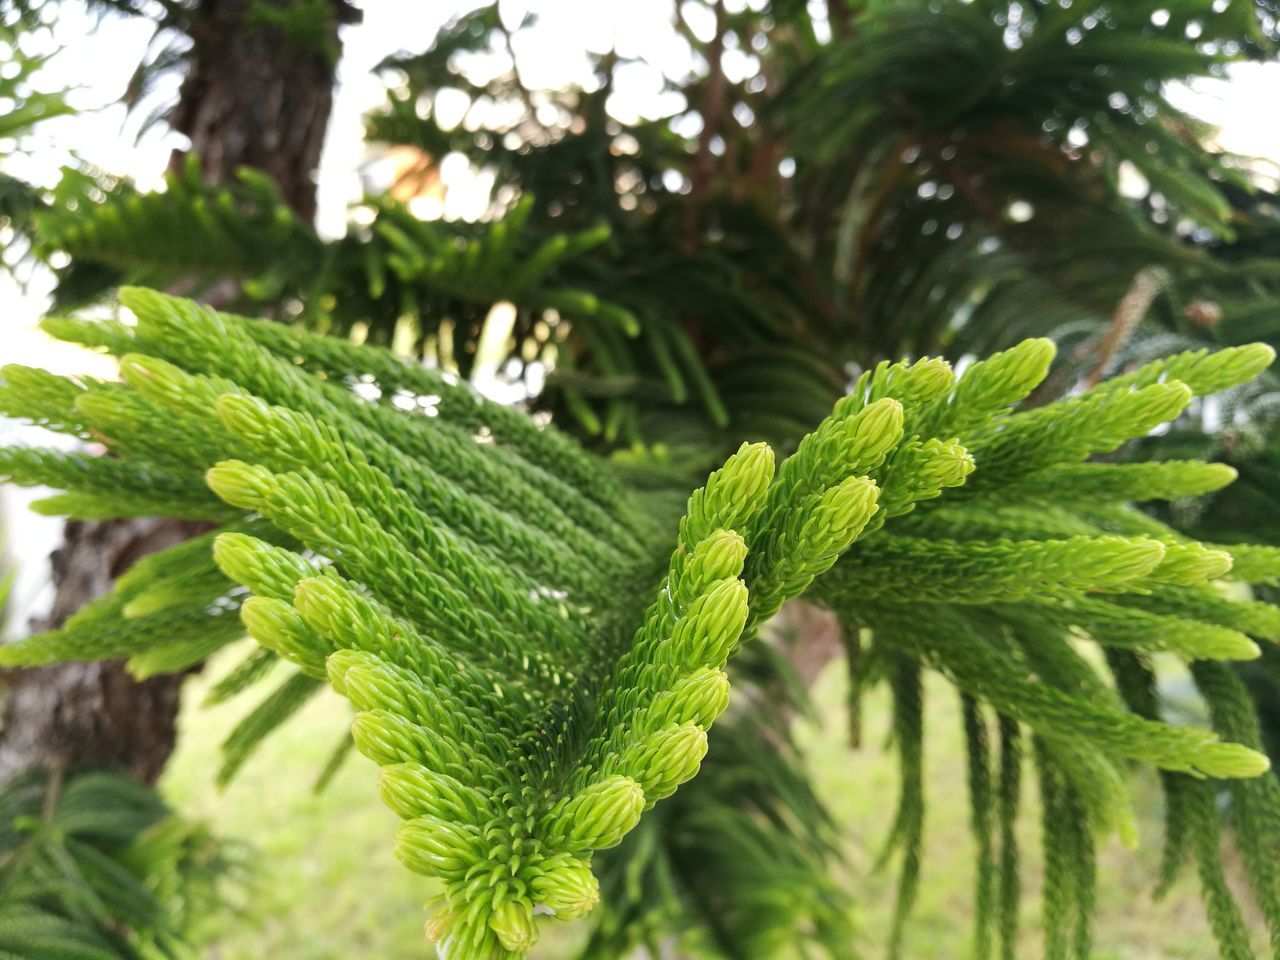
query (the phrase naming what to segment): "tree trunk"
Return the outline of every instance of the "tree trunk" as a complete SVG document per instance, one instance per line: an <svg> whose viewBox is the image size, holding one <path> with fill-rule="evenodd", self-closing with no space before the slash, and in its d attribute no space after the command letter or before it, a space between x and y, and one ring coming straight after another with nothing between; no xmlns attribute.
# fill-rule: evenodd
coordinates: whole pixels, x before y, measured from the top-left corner
<svg viewBox="0 0 1280 960"><path fill-rule="evenodd" d="M205 0L197 8L189 32L193 42L192 61L170 124L190 139L192 150L200 157L207 182L228 182L239 167L252 167L270 175L293 210L304 220L313 221L316 209L315 175L331 108L335 68L339 49L338 24L357 21L359 15L343 0L330 0L331 20L324 32L308 33L250 25L251 11L265 7L290 8L290 0ZM260 11L255 22L264 22Z"/></svg>
<svg viewBox="0 0 1280 960"><path fill-rule="evenodd" d="M117 660L100 662L59 664L10 674L5 679L6 690L0 741L0 784L27 769L35 767L62 770L85 764L123 769L148 784L157 778L173 746L181 678L164 676L136 683ZM152 519L122 522L68 522L63 545L51 557L56 593L54 607L46 621L34 626L45 629L58 626L86 600L107 592L113 580L144 554L175 545L201 529L196 523Z"/></svg>
<svg viewBox="0 0 1280 960"><path fill-rule="evenodd" d="M276 181L286 202L303 218L313 220L316 207L315 175L332 104L335 65L339 49L338 26L359 18L344 0L331 0L332 20L321 30L302 34L263 24L263 0L206 0L191 10L188 31L193 44L187 73L170 125L188 137L209 182L227 182L242 165L262 170ZM57 665L9 674L0 717L0 785L23 769L91 766L121 769L148 783L156 781L173 749L182 675L164 676L137 683L118 661ZM143 555L181 542L201 528L186 522L152 519L86 523L68 522L63 546L52 557L56 598L45 628L56 627L86 602L106 592L116 578ZM287 9L290 0L276 0L269 5Z"/></svg>

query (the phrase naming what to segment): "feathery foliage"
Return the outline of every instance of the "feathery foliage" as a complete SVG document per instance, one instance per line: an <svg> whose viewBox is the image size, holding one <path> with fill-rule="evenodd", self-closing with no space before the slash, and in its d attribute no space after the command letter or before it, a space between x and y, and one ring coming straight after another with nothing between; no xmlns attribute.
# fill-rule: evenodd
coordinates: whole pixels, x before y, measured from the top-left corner
<svg viewBox="0 0 1280 960"><path fill-rule="evenodd" d="M1 652L12 663L125 655L138 676L187 668L248 630L263 646L213 686L211 701L247 695L281 657L296 667L227 740L219 780L231 778L268 733L329 681L359 710L354 744L384 766L383 794L406 819L401 855L446 884L431 926L461 956L518 954L534 935L531 908L572 916L603 895L587 954L601 958L678 933L699 951L732 958L773 956L784 939L847 956L849 906L825 875L836 847L787 742L780 674L763 625L799 593L838 612L858 689L888 683L904 790L884 859L901 861L898 941L926 867L921 668L942 671L961 691L976 851L974 957L1013 956L1018 920L1017 818L1025 768L1036 768L1046 828L1046 957L1088 954L1094 844L1109 831L1133 839L1122 774L1132 761L1159 766L1169 814L1162 886L1194 859L1224 956L1249 956L1248 938L1219 861L1222 826L1239 831L1251 891L1276 938L1272 777L1255 777L1262 741L1244 691L1273 695L1280 617L1267 603L1277 575L1275 475L1275 389L1256 341L1277 342L1276 200L1246 160L1221 153L1161 87L1274 53L1273 3L1142 0L1116 5L974 2L678 4L676 31L693 54L679 116L619 122L609 104L619 72L644 66L621 51L590 55L597 81L583 89L528 90L518 68L473 78L467 65L510 55L513 29L490 3L448 25L425 52L387 60L388 106L369 120L370 139L419 159L394 196L456 152L495 175L492 209L478 222L424 221L412 202L366 197L345 238L326 240L289 210L271 181L253 172L211 188L194 157L155 195L92 171L70 171L52 194L5 181L42 257L59 262L59 307L102 299L121 281L217 295L219 304L349 337L332 340L129 292L140 325L50 320L54 333L122 356L123 385L4 368L3 411L107 447L112 456L7 449L0 474L62 490L37 509L90 519L154 514L210 521L218 531L142 564L65 627ZM483 344L499 345L518 375L551 371L536 404L599 450L634 445L606 465L519 413L481 401L450 377L349 341L394 347L468 378ZM1154 669L1170 655L1190 664L1216 733L1164 725ZM192 5L163 3L157 51L131 83L131 104L181 58ZM310 2L260 11L259 23L303 43L331 10ZM705 732L726 701L726 657L742 648L731 668L735 702L717 723L700 777L641 818L697 766ZM941 360L874 365L903 355L966 358L1007 349L956 378ZM744 436L790 454L775 473L752 444L714 471ZM443 90L473 105L458 125L444 124ZM134 16L149 11L129 0L92 5Z"/></svg>
<svg viewBox="0 0 1280 960"><path fill-rule="evenodd" d="M1087 461L1176 418L1193 398L1253 380L1274 357L1262 344L1172 358L1046 406L1017 406L1045 377L1055 352L1047 340L1030 340L955 373L938 358L876 365L779 464L765 443L743 443L679 508L629 490L571 440L437 372L368 347L223 313L142 289L121 294L137 323L50 320L54 333L119 355L122 383L60 378L24 367L4 367L0 411L107 446L107 459L12 449L2 459L11 480L62 487L45 509L86 517L170 512L219 524L212 533L145 560L60 629L0 648L0 663L28 665L70 658L127 657L138 674L182 668L246 632L296 669L231 736L224 775L324 681L352 703L354 746L379 764L382 800L403 817L395 853L444 885L428 927L451 957L521 957L538 937L535 915L584 916L601 896L592 858L599 850L610 907L592 945L599 955L696 923L705 948L727 956L770 956L796 932L833 956L848 956L847 909L835 887L781 894L833 855L823 818L790 819L815 801L789 771L785 742L730 715L711 740L726 745L693 790L703 798L677 820L683 799L647 812L699 773L712 726L731 704L727 660L742 647L761 657L760 629L787 600L807 594L868 638L861 669L890 683L904 786L887 853L902 860L898 931L907 920L920 872L924 825L921 669L938 669L965 695L974 826L982 841L975 945L987 952L1016 931L1017 852L1011 841L1023 757L1038 768L1047 823L1046 955L1083 956L1088 953L1095 839L1113 833L1135 840L1123 774L1130 761L1156 766L1184 802L1170 825L1170 843L1193 845L1223 949L1235 943L1216 847L1220 818L1203 800L1210 778L1229 782L1239 810L1230 819L1266 851L1280 810L1247 698L1220 661L1251 659L1280 634L1280 609L1229 598L1212 585L1229 574L1259 582L1280 574L1280 553L1253 549L1234 572L1229 550L1192 541L1129 506L1135 496L1194 493L1230 482L1232 472L1197 463L1152 467L1161 482L1146 489L1132 466ZM1149 658L1165 651L1191 663L1212 715L1213 730L1161 723ZM1275 924L1270 857L1245 859L1258 905ZM266 656L256 656L216 687L220 698L253 686ZM738 804L743 752L758 754L754 811ZM1085 641L1107 653L1114 683L1082 649ZM999 771L985 744L999 724ZM1057 495L1078 476L1088 496ZM689 895L671 909L673 881Z"/></svg>
<svg viewBox="0 0 1280 960"><path fill-rule="evenodd" d="M176 818L155 793L126 777L109 773L84 772L65 777L32 771L13 780L0 792L0 954L19 960L46 960L57 957L91 960L173 960L195 956L185 937L190 924L222 901L220 884L238 866L203 828Z"/></svg>

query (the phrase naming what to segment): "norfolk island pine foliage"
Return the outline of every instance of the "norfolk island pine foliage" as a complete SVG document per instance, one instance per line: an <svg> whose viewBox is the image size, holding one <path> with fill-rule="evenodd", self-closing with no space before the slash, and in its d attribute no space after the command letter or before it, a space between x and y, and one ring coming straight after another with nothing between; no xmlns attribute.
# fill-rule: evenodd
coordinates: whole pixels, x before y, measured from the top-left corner
<svg viewBox="0 0 1280 960"><path fill-rule="evenodd" d="M377 792L403 819L394 850L407 867L442 881L426 930L450 958L523 957L542 923L590 915L596 923L586 951L604 957L682 929L720 956L773 956L789 941L816 955L852 956L850 906L828 874L837 843L817 815L787 748L730 688L770 684L763 628L784 603L802 595L839 615L865 683L888 683L903 784L889 849L901 858L897 931L907 920L923 855L922 670L940 671L963 697L976 849L974 953L1011 956L1017 927L1018 857L1013 831L1024 764L1035 765L1046 824L1045 955L1089 955L1095 843L1113 834L1135 841L1125 779L1133 763L1157 767L1168 800L1163 884L1194 860L1223 956L1249 956L1248 931L1221 869L1220 831L1235 830L1252 898L1280 940L1275 858L1280 800L1260 747L1253 706L1228 661L1251 659L1280 633L1280 609L1219 589L1222 582L1265 583L1280 574L1280 550L1196 543L1151 518L1133 504L1199 495L1230 484L1232 469L1195 461L1120 463L1091 461L1177 417L1193 400L1256 378L1274 356L1263 344L1173 355L1042 407L1020 404L1046 375L1054 349L1033 339L955 372L941 359L879 365L862 376L788 456L747 442L675 510L669 497L627 489L606 464L560 433L439 373L373 348L235 316L143 289L121 293L137 323L50 319L49 332L120 357L121 382L61 377L14 364L3 368L2 412L107 447L112 455L6 448L0 467L12 482L60 488L39 510L83 518L159 515L209 520L212 532L143 561L64 627L0 650L5 666L126 656L137 675L184 669L247 632L262 648L217 685L225 697L257 685L267 663L284 659L293 670L230 737L222 777L231 777L256 743L326 682L353 705L353 745L381 767ZM1162 723L1152 657L1162 652L1185 660L1209 708L1212 730ZM703 903L672 905L673 862L703 843Z"/></svg>

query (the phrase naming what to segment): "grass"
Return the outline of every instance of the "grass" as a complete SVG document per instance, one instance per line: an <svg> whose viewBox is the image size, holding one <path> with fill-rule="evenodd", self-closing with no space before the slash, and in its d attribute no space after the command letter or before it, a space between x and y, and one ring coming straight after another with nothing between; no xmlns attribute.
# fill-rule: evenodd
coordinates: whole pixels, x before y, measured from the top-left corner
<svg viewBox="0 0 1280 960"><path fill-rule="evenodd" d="M866 953L874 958L888 938L896 879L892 869L877 873L873 868L894 813L898 784L895 760L880 749L888 733L889 705L886 690L875 690L864 705L863 747L851 753L844 738L844 680L838 667L823 675L815 692L825 722L800 731L822 793L849 837L849 861L862 912L859 926ZM926 789L925 842L919 898L904 939L903 956L915 960L966 960L970 954L974 846L970 837L965 758L958 695L936 675L926 683L925 749ZM1157 902L1151 893L1161 856L1161 811L1157 777L1148 770L1135 776L1134 794L1140 838L1138 850L1129 850L1113 839L1100 848L1094 960L1205 960L1219 955L1200 904L1198 882L1190 865L1165 897ZM1039 921L1040 829L1034 779L1029 768L1023 784L1024 806L1018 832L1024 890L1019 958L1042 956ZM1262 956L1263 928L1260 917L1247 914Z"/></svg>
<svg viewBox="0 0 1280 960"><path fill-rule="evenodd" d="M327 690L268 740L223 793L214 789L221 740L261 693L216 709L199 706L211 679L221 676L244 648L219 658L185 690L179 748L161 784L168 798L187 815L208 821L220 836L250 846L256 866L234 913L209 918L201 932L207 960L420 960L431 955L422 935L423 905L436 892L432 882L403 870L390 852L396 819L375 799L373 765L354 752L323 794L314 794L313 783L345 729L349 714L345 705ZM887 732L888 706L883 690L871 693L865 705L864 747L851 752L846 745L842 671L836 667L822 676L815 691L823 721L798 730L818 785L848 836L849 880L855 890L863 952L869 958L881 956L891 919L895 879L892 868L878 873L872 869L893 813L898 784L894 759L879 749ZM902 947L909 960L967 960L973 883L964 759L957 698L944 682L931 678L926 719L927 802L926 845L919 901ZM1218 955L1199 903L1197 884L1190 868L1163 900L1155 903L1150 892L1159 858L1159 796L1153 776L1139 776L1135 792L1142 843L1136 852L1112 842L1100 850L1096 960L1201 960ZM1020 824L1024 882L1023 935L1018 957L1040 956L1038 934L1039 826L1031 803ZM568 925L547 924L534 957L543 960L570 957L578 932ZM1023 793L1032 800L1035 788L1029 775ZM1262 944L1261 921L1249 918Z"/></svg>

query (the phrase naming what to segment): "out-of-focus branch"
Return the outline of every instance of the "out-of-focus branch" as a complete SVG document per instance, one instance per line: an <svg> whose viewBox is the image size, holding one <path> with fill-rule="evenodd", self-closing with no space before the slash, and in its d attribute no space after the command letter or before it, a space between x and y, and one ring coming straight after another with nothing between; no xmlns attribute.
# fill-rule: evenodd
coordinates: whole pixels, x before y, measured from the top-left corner
<svg viewBox="0 0 1280 960"><path fill-rule="evenodd" d="M1155 298L1168 280L1168 274L1163 268L1149 267L1140 271L1135 277L1129 289L1116 306L1107 328L1095 342L1082 346L1077 352L1077 359L1084 360L1092 354L1095 359L1094 364L1084 378L1082 385L1085 389L1095 386L1102 378L1117 352L1128 340L1149 309Z"/></svg>
<svg viewBox="0 0 1280 960"><path fill-rule="evenodd" d="M1109 324L1098 336L1088 339L1073 352L1070 362L1044 381L1028 398L1027 404L1035 406L1048 402L1066 392L1071 386L1075 371L1092 358L1092 364L1081 380L1082 387L1086 389L1094 386L1102 379L1118 352L1128 340L1149 309L1156 296L1168 281L1167 271L1158 267L1147 267L1137 273L1128 290L1116 305Z"/></svg>

